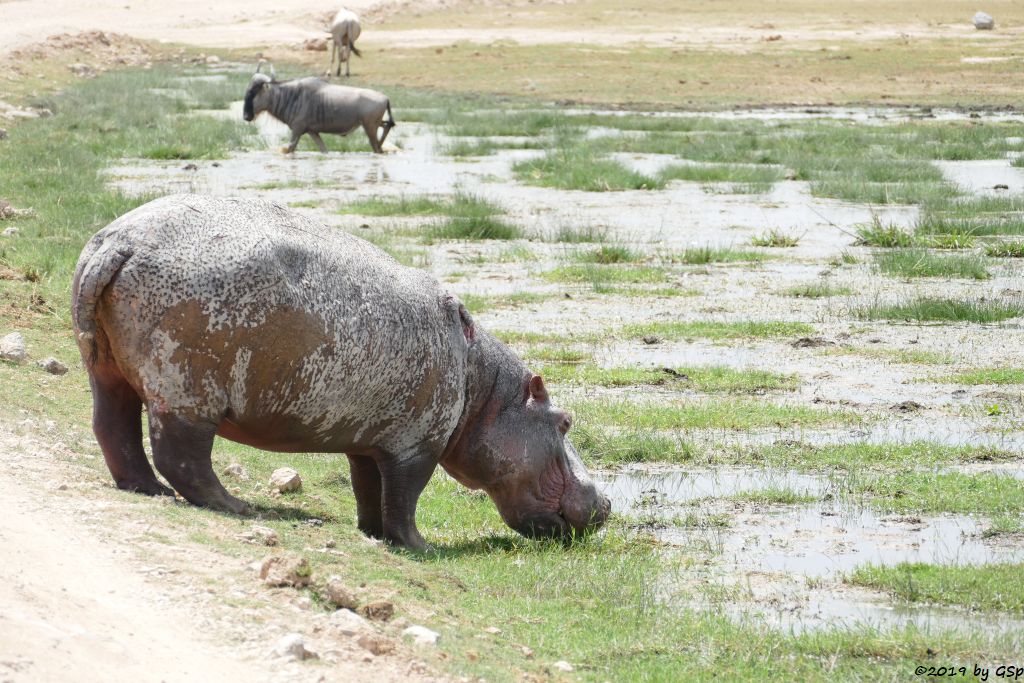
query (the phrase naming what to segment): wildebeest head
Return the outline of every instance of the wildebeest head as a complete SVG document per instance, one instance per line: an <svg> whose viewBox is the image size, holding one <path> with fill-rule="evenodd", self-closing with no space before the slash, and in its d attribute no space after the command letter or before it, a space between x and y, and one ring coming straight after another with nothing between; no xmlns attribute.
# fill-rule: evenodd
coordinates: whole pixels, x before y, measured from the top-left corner
<svg viewBox="0 0 1024 683"><path fill-rule="evenodd" d="M243 117L245 121L251 121L260 113L267 109L269 92L273 81L272 77L258 72L253 75L245 94L243 110Z"/></svg>

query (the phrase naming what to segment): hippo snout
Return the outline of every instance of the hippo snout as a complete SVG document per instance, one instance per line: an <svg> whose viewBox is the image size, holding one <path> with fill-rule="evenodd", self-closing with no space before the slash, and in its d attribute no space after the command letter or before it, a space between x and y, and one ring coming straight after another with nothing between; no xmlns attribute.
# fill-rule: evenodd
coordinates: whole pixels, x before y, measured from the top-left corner
<svg viewBox="0 0 1024 683"><path fill-rule="evenodd" d="M536 539L554 539L569 540L598 530L606 523L611 511L611 502L607 497L595 490L592 498L588 505L576 505L572 510L564 508L557 513L543 513L524 517L513 526L514 530L526 537Z"/></svg>

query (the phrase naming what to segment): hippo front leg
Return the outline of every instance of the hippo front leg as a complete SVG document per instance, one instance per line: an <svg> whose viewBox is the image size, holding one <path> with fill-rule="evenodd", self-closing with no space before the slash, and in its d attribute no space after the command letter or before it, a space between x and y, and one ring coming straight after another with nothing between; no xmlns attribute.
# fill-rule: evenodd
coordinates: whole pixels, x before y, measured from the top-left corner
<svg viewBox="0 0 1024 683"><path fill-rule="evenodd" d="M415 517L418 500L437 465L437 459L421 451L415 451L392 457L384 457L377 461L381 477L381 505L384 540L393 545L416 551L423 551L427 549L426 543L416 527Z"/></svg>
<svg viewBox="0 0 1024 683"><path fill-rule="evenodd" d="M349 455L350 475L357 506L357 521L358 527L363 533L372 538L383 539L384 533L382 511L382 484L380 471L374 459L368 456L358 455Z"/></svg>

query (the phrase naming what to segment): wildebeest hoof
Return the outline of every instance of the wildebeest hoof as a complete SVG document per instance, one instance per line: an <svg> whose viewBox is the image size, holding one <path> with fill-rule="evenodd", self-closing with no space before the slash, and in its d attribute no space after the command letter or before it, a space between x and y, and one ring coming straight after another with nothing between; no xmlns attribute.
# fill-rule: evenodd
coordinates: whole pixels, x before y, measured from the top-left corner
<svg viewBox="0 0 1024 683"><path fill-rule="evenodd" d="M279 151L283 154L287 154L291 153L288 147L287 146L283 146L279 148Z"/></svg>

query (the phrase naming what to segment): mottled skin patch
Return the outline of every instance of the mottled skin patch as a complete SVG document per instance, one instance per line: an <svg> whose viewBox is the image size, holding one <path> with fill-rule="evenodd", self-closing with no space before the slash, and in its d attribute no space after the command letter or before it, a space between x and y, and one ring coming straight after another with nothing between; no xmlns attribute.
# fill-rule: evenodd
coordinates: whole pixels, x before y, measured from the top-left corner
<svg viewBox="0 0 1024 683"><path fill-rule="evenodd" d="M171 493L157 479L143 451L140 414L143 402L148 408L154 465L175 489L193 503L242 514L248 505L226 493L211 468L210 453L215 435L272 451L344 452L349 456L361 530L407 548L425 547L415 524L416 501L438 463L465 484L487 490L510 526L528 535L566 536L601 525L608 513L608 502L594 487L566 436L571 420L551 405L542 382L502 343L475 327L462 305L425 272L403 267L371 244L266 202L182 195L159 199L124 215L92 238L80 257L73 286L73 319L94 394L94 429L117 486L150 494Z"/></svg>

